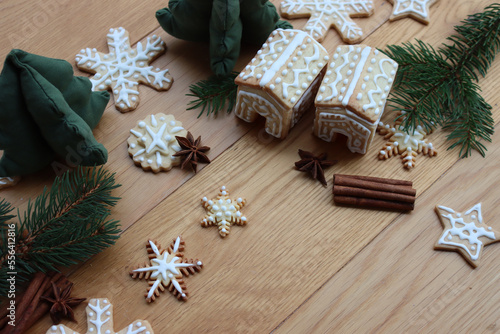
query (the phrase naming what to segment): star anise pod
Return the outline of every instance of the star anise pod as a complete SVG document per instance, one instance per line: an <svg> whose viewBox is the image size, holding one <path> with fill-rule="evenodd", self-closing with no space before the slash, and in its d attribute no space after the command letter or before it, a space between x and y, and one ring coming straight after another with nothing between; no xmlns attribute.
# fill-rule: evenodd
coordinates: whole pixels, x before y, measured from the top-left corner
<svg viewBox="0 0 500 334"><path fill-rule="evenodd" d="M188 130L187 136L183 137L175 136L178 142L182 149L182 150L178 152L173 155L175 157L181 157L181 168L184 169L189 163L196 174L197 171L197 166L198 162L206 163L210 163L210 159L204 154L211 148L206 146L200 146L201 140L201 135L195 140L190 132Z"/></svg>
<svg viewBox="0 0 500 334"><path fill-rule="evenodd" d="M52 284L54 298L43 296L40 298L52 304L50 310L50 314L53 324L56 325L60 323L62 318L67 318L72 321L76 322L72 308L78 305L87 299L85 298L75 298L71 297L71 292L73 287L73 283L70 283L67 287L62 290L53 281Z"/></svg>
<svg viewBox="0 0 500 334"><path fill-rule="evenodd" d="M324 175L324 168L334 165L338 161L334 160L334 161L327 160L327 156L325 152L317 156L310 152L299 149L298 152L301 159L295 163L296 168L300 171L305 172L310 172L311 176L315 179L319 180L324 186L327 186L327 182Z"/></svg>

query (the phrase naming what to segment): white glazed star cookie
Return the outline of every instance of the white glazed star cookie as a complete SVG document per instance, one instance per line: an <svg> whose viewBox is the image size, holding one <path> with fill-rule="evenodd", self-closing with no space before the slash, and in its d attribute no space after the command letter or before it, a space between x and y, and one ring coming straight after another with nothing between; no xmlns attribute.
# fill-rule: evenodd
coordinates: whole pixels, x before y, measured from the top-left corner
<svg viewBox="0 0 500 334"><path fill-rule="evenodd" d="M158 113L138 122L136 127L130 130L131 134L127 141L129 146L128 151L133 160L136 165L140 166L145 170L151 170L155 173L162 171L167 171L180 164L180 158L172 156L181 149L175 137L176 136L186 137L187 132L182 126L181 122L175 120L174 116Z"/></svg>
<svg viewBox="0 0 500 334"><path fill-rule="evenodd" d="M387 0L393 4L393 11L389 19L393 21L409 17L414 19L420 22L425 24L429 24L429 7L439 0Z"/></svg>
<svg viewBox="0 0 500 334"><path fill-rule="evenodd" d="M440 238L436 243L434 248L438 250L451 250L459 252L473 267L478 267L483 248L492 243L500 241L500 232L496 231L491 227L486 225L483 221L481 210L481 203L478 203L470 209L462 213L444 206L436 206L435 210L440 220L444 230Z"/></svg>

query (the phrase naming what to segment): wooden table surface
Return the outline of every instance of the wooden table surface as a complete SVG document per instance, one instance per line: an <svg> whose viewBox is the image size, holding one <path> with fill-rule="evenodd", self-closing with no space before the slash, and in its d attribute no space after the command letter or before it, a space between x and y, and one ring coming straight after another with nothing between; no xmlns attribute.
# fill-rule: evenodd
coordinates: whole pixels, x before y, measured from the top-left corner
<svg viewBox="0 0 500 334"><path fill-rule="evenodd" d="M418 156L417 167L409 171L403 169L399 157L380 162L376 156L385 141L377 135L367 155L351 154L342 141L330 145L312 135L313 112L307 113L284 141L272 139L263 131L263 123L248 124L223 113L217 118L197 117L197 111L186 111L188 86L210 75L207 45L177 40L163 31L154 17L155 11L167 5L166 0L120 0L98 1L53 0L41 1L1 0L0 55L2 60L13 47L45 56L64 59L72 63L80 49L90 47L107 52L106 35L109 28L122 26L127 29L134 44L153 34L159 35L167 43L167 53L152 64L163 69L168 67L175 81L169 92L159 92L142 85L140 105L135 111L123 114L116 111L112 100L94 133L110 152L107 167L122 185L114 194L123 198L113 211L113 218L121 220L123 232L116 245L70 271L70 279L75 282L74 296L83 297L107 297L114 305L116 331L137 319L148 319L157 333L404 333L487 333L500 331L500 294L499 289L500 243L485 248L481 266L473 270L458 253L432 250L443 230L433 207L440 204L462 211L481 201L485 223L500 230L500 134L496 133L484 159L476 151L467 159L458 159L458 150L447 151L446 133L438 130L429 137L439 153L433 158ZM210 147L209 156L214 161L196 174L176 168L167 173L153 174L135 166L127 153L126 139L138 120L159 112L172 114ZM362 42L378 48L419 39L438 47L467 14L479 12L493 1L441 0L431 7L431 23L427 26L411 19L388 22L393 6L386 0L374 0L376 12L369 18L354 19L369 36ZM127 275L131 268L146 261L145 241L150 237L165 245L181 234L186 242L186 257L203 259L204 267L200 273L185 279L191 296L183 303L165 292L153 304L147 304L143 295L147 288L146 282L132 279ZM415 210L410 213L385 212L334 206L331 191L333 173L356 174L412 180L418 193ZM248 204L242 211L249 219L246 227L234 226L228 238L220 239L216 228L202 228L199 223L205 212L200 203L201 196L215 197L221 185L226 185L232 195L246 197ZM299 148L324 153L340 162L326 171L328 188L292 168ZM56 173L48 167L42 172L26 177L14 188L2 191L0 195L23 210L28 200L40 194L43 187L51 185ZM500 62L497 58L486 78L479 81L485 99L492 105L495 124L500 122L498 84ZM63 322L81 333L86 333L85 308L82 304L75 311L78 324ZM322 44L330 53L342 42L333 29ZM240 70L259 49L245 46L235 70ZM47 316L28 333L45 333L51 324ZM395 113L387 109L382 121L392 121ZM303 27L306 19L290 21L297 28Z"/></svg>

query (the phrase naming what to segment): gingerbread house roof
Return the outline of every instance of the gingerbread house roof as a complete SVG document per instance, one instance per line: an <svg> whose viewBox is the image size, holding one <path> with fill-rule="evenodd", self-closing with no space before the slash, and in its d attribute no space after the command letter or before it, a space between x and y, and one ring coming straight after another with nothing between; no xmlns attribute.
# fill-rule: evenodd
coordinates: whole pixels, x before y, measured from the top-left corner
<svg viewBox="0 0 500 334"><path fill-rule="evenodd" d="M247 86L266 91L291 109L300 99L307 89L329 61L328 54L324 47L304 31L291 29L290 30L276 29L269 37L257 54L236 78L235 83L240 86Z"/></svg>
<svg viewBox="0 0 500 334"><path fill-rule="evenodd" d="M374 48L364 45L338 46L329 64L315 101L316 107L341 107L346 108L371 123L378 122L383 112L386 100L391 88L398 67L397 63Z"/></svg>

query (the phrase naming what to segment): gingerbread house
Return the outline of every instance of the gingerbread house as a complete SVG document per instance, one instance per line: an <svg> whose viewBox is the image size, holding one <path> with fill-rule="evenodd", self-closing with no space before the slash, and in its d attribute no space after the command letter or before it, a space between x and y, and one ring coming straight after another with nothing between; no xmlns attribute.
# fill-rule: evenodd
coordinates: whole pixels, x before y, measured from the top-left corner
<svg viewBox="0 0 500 334"><path fill-rule="evenodd" d="M338 46L327 68L315 100L316 111L314 126L315 135L328 142L334 141L337 134L347 135L347 146L353 152L366 153L375 133L380 119L384 111L386 100L391 88L398 67L397 63L377 50L365 45Z"/></svg>
<svg viewBox="0 0 500 334"><path fill-rule="evenodd" d="M238 76L235 81L238 86L237 99L234 112L238 117L248 122L254 122L259 115L266 118L265 127L266 132L275 137L282 139L286 137L291 127L295 125L305 111L311 107L323 76L325 66L329 60L328 54L325 48L304 31L276 29L269 37L257 54Z"/></svg>

